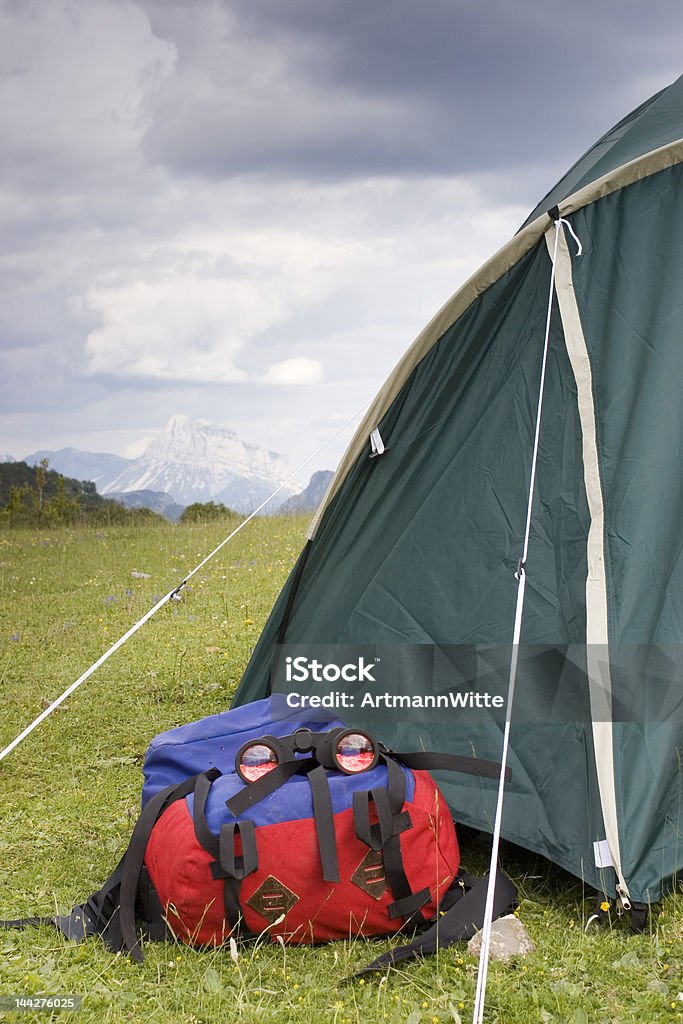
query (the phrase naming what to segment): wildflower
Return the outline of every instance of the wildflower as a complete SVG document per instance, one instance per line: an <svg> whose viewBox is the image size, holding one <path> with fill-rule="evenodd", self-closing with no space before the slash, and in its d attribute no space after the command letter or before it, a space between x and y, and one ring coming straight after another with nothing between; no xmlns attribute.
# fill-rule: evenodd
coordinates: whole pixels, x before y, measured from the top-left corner
<svg viewBox="0 0 683 1024"><path fill-rule="evenodd" d="M600 905L600 910L604 912L605 912L609 911L610 907L610 905L608 901L603 901Z"/></svg>

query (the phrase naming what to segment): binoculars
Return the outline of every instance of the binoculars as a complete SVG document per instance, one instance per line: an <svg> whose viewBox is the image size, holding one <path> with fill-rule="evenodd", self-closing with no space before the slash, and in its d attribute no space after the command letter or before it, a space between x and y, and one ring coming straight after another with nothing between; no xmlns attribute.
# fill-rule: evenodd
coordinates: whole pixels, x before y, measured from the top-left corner
<svg viewBox="0 0 683 1024"><path fill-rule="evenodd" d="M242 780L247 783L257 780L281 764L297 760L298 756L313 753L316 762L326 768L335 769L347 775L357 774L374 768L379 758L379 745L373 737L359 729L338 727L322 733L313 733L309 728L300 728L290 735L284 737L264 736L255 741L250 739L237 751L235 764L237 773Z"/></svg>

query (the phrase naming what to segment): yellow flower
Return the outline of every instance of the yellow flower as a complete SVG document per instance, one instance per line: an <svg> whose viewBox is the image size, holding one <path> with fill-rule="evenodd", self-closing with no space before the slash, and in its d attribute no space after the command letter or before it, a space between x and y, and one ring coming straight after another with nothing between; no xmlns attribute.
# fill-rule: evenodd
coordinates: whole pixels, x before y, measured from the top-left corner
<svg viewBox="0 0 683 1024"><path fill-rule="evenodd" d="M609 902L605 901L604 901L600 904L600 908L603 912L607 912L609 910L610 906Z"/></svg>

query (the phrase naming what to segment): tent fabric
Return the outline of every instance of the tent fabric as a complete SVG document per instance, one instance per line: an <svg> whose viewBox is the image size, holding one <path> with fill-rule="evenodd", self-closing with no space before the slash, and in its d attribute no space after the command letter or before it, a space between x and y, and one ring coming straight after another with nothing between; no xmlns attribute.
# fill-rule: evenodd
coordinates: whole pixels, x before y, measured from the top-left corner
<svg viewBox="0 0 683 1024"><path fill-rule="evenodd" d="M683 621L683 475L681 471L683 362L680 310L683 279L683 83L681 79L618 125L552 193L584 247L580 257L568 235L557 262L522 635L526 651L539 644L547 654L524 657L512 715L511 754L512 780L506 791L502 835L548 857L597 889L645 902L659 898L683 866L680 832L682 731L677 702L662 711L659 683L680 680ZM550 215L535 216L438 314L392 373L349 447L310 534L310 540L273 610L234 699L239 704L267 693L276 644L379 644L433 651L467 678L481 680L509 652L516 593L515 569L521 552L555 228ZM498 759L503 725L492 715L468 719L456 712L417 722L386 714L379 737L396 749L424 747ZM495 784L465 776L437 779L458 821L491 831L495 805ZM576 720L541 718L550 667L573 698ZM616 871L594 858L594 843L607 839ZM371 460L369 432L378 426L387 450Z"/></svg>

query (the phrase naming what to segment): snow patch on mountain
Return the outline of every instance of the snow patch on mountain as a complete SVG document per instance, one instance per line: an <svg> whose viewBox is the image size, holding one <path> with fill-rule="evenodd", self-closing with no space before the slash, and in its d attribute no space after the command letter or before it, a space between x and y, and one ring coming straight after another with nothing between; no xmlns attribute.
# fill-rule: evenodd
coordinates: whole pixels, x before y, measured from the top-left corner
<svg viewBox="0 0 683 1024"><path fill-rule="evenodd" d="M254 508L272 493L278 485L285 484L278 496L283 501L298 490L295 483L284 484L293 472L285 455L241 441L234 431L203 420L192 420L186 416L176 413L157 437L152 440L138 459L133 460L101 487L102 493L148 490L168 492L178 504L188 505L195 502L216 501L241 511Z"/></svg>

